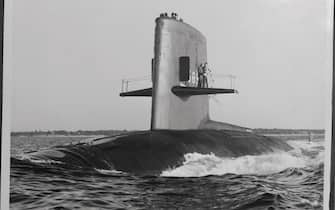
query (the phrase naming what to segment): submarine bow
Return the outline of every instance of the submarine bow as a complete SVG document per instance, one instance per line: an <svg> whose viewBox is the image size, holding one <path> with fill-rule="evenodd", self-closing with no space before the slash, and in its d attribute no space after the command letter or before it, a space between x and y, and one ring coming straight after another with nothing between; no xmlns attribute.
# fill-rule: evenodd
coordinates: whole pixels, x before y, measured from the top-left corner
<svg viewBox="0 0 335 210"><path fill-rule="evenodd" d="M212 153L220 157L238 157L246 155L257 155L281 151L287 151L292 149L289 145L279 139L257 135L249 132L226 130L186 130L182 131L172 130L156 130L154 131L133 132L121 135L96 139L86 143L81 143L73 145L54 147L43 151L30 153L29 155L31 160L45 160L45 162L57 164L68 167L79 167L122 171L142 175L159 175L162 171L180 166L183 163L185 154L195 152L203 154L207 154Z"/></svg>

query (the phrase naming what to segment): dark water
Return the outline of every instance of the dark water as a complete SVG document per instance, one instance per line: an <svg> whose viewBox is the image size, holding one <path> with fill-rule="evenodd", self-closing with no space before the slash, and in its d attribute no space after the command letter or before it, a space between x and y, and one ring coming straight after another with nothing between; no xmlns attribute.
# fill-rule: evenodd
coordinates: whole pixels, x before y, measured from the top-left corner
<svg viewBox="0 0 335 210"><path fill-rule="evenodd" d="M304 141L295 141L290 143L295 146L296 150L289 154L281 154L254 156L249 156L233 159L222 159L213 155L187 154L184 165L178 168L165 171L162 176L152 177L145 176L141 177L115 171L96 170L92 168L78 168L43 162L34 162L24 159L24 152L41 149L56 144L62 144L80 140L80 138L30 137L12 138L11 187L11 209L237 209L322 209L323 173L323 163L322 159L323 147L323 140L317 140L311 143Z"/></svg>

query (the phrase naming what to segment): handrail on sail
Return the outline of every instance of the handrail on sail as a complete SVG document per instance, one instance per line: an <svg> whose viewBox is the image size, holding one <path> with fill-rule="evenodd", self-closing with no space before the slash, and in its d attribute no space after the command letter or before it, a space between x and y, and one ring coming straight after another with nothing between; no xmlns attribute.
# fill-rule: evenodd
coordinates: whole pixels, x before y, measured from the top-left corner
<svg viewBox="0 0 335 210"><path fill-rule="evenodd" d="M136 88L143 88L144 86L145 85L140 86L141 84L139 83L144 83L146 84L151 83L151 76L143 76L145 77L140 77L132 78L122 79L121 84L121 93L127 92Z"/></svg>

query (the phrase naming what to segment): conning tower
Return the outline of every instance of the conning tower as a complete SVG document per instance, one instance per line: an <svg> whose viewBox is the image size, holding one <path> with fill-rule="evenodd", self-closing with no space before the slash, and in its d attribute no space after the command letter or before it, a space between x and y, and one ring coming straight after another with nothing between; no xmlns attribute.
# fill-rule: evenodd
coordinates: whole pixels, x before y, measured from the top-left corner
<svg viewBox="0 0 335 210"><path fill-rule="evenodd" d="M162 129L182 130L206 128L206 123L210 122L209 117L209 94L219 94L236 93L234 89L211 88L199 85L199 68L203 66L207 61L207 53L206 38L198 30L179 19L176 13L172 13L171 18L165 13L160 15L156 20L154 50L154 57L152 60L152 83L153 87L134 91L121 92L119 96L152 96L151 130Z"/></svg>

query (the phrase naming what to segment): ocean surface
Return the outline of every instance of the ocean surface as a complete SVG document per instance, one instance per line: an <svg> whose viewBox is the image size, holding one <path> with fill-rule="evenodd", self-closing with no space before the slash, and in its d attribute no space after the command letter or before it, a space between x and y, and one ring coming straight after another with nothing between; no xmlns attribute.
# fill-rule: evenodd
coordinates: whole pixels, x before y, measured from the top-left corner
<svg viewBox="0 0 335 210"><path fill-rule="evenodd" d="M10 204L11 209L222 209L227 210L260 209L322 209L323 197L323 175L324 141L323 137L313 138L311 143L306 136L291 136L280 135L295 149L289 152L268 154L256 156L244 156L237 158L221 158L211 154L190 153L185 155L185 160L182 166L163 171L160 176L136 176L119 171L102 170L91 168L65 168L51 162L35 161L28 159L25 154L26 152L35 151L57 145L71 144L91 138L87 136L72 137L60 136L34 136L12 137L11 144L11 155Z"/></svg>

